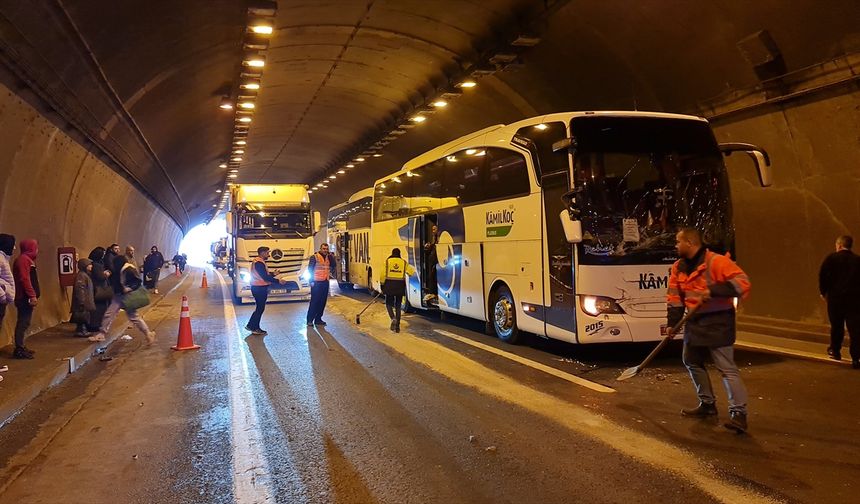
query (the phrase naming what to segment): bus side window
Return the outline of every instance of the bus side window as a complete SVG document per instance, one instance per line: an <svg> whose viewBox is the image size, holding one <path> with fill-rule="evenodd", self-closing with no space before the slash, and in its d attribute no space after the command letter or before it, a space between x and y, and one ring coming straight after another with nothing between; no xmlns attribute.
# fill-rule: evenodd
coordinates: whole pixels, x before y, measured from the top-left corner
<svg viewBox="0 0 860 504"><path fill-rule="evenodd" d="M488 159L486 183L487 191L485 195L485 199L495 199L515 197L530 194L530 188L527 164L525 158L519 152L497 148L488 148Z"/></svg>
<svg viewBox="0 0 860 504"><path fill-rule="evenodd" d="M442 186L444 171L444 160L438 160L429 164L417 168L411 172L412 176L406 175L404 177L410 181L412 185L412 203L411 214L417 214L439 209L441 207L442 191Z"/></svg>
<svg viewBox="0 0 860 504"><path fill-rule="evenodd" d="M484 168L486 160L486 149L468 149L445 157L444 195L446 200L459 205L479 202L485 199L485 178L486 172Z"/></svg>
<svg viewBox="0 0 860 504"><path fill-rule="evenodd" d="M536 152L532 152L537 158L534 163L536 174L536 180L540 181L543 175L560 172L567 172L569 165L567 151L553 153L552 144L567 137L567 130L564 122L550 122L536 125L526 126L517 131L517 135L530 139L534 143Z"/></svg>

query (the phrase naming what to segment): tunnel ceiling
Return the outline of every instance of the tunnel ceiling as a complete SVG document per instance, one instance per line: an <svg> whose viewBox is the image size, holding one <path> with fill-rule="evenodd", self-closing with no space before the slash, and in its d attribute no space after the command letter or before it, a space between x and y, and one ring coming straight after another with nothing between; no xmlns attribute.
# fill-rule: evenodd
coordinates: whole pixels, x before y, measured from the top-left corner
<svg viewBox="0 0 860 504"><path fill-rule="evenodd" d="M479 1L377 0L281 0L277 2L229 0L0 0L1 56L16 91L46 105L44 110L161 205L184 228L212 218L227 171L217 166L230 156L236 112L219 109L222 96L250 95L255 102L237 182L316 183L334 174L328 188L314 194L315 207L324 210L428 149L481 127L560 110L629 109L698 112L706 101L751 89L765 79L825 62L860 50L860 4L854 0L813 1L737 0L692 3L680 0L644 2L483 0ZM248 42L249 6L256 16L273 14L274 32L268 39L259 92L238 89ZM344 167L361 154L379 153L352 169ZM478 85L471 89L459 89L456 84L471 77ZM431 104L443 95L449 106L436 110ZM754 65L762 55L778 56L765 65ZM418 113L428 119L419 125L409 120Z"/></svg>

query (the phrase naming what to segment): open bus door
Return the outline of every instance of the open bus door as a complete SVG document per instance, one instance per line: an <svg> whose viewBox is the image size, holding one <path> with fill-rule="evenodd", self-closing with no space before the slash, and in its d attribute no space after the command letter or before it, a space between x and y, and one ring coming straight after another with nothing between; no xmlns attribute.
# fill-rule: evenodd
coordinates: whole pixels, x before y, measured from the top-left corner
<svg viewBox="0 0 860 504"><path fill-rule="evenodd" d="M432 264L427 260L428 256L425 250L425 246L428 242L431 223L436 223L436 214L426 214L409 218L409 224L408 228L410 231L407 244L409 257L407 259L415 269L417 278L410 277L407 287L407 302L412 306L427 308L437 308L435 299L438 289L436 285L431 285L431 281L435 280L436 276L431 268L435 270L436 264Z"/></svg>
<svg viewBox="0 0 860 504"><path fill-rule="evenodd" d="M344 288L348 288L352 287L349 272L349 241L350 237L348 232L344 232L336 235L335 245L336 269L336 277L339 287Z"/></svg>

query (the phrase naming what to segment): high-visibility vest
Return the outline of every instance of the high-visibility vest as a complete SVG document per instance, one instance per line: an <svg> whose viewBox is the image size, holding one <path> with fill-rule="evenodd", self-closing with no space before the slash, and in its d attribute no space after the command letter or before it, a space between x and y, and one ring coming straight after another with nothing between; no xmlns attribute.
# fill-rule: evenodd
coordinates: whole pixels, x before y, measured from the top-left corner
<svg viewBox="0 0 860 504"><path fill-rule="evenodd" d="M405 278L407 271L407 264L404 259L396 257L390 257L386 260L385 275L385 280L402 280Z"/></svg>
<svg viewBox="0 0 860 504"><path fill-rule="evenodd" d="M251 273L251 286L266 286L270 285L270 282L261 276L259 274L254 264L253 263L262 263L265 269L267 276L268 274L268 269L265 262L260 256L255 257L252 263Z"/></svg>
<svg viewBox="0 0 860 504"><path fill-rule="evenodd" d="M323 256L318 252L313 255L316 259L316 262L314 270L314 281L328 281L330 277L330 263L329 261L330 255Z"/></svg>
<svg viewBox="0 0 860 504"><path fill-rule="evenodd" d="M746 298L751 288L750 279L743 270L728 257L706 250L703 262L694 271L687 273L679 271L680 259L673 264L670 275L667 296L668 307L684 307L691 308L699 303L703 293L709 291L710 287L716 283L728 282L733 285L739 297ZM697 310L699 314L733 309L733 298L710 298L702 307Z"/></svg>

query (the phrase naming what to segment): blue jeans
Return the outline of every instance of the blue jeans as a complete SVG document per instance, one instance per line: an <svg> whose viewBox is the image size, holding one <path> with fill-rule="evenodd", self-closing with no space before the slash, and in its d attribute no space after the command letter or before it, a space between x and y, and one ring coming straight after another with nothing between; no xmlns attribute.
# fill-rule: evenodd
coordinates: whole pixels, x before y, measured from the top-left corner
<svg viewBox="0 0 860 504"><path fill-rule="evenodd" d="M706 359L710 357L722 376L722 381L728 395L729 412L738 412L746 414L748 397L746 389L733 358L733 346L712 347L689 345L685 343L683 350L683 361L688 370L696 390L699 399L702 403L711 404L715 403L715 398L709 375L705 367Z"/></svg>

